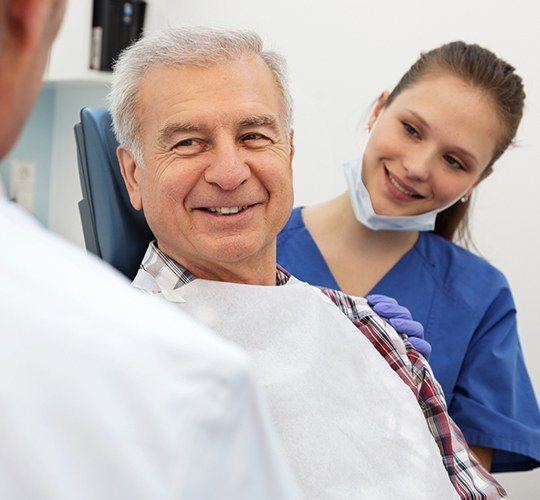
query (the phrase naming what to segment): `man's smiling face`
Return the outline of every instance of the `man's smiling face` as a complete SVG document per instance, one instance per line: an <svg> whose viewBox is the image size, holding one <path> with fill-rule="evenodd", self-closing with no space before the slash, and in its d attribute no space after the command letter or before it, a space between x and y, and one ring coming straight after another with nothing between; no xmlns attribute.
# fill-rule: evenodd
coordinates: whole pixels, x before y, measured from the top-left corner
<svg viewBox="0 0 540 500"><path fill-rule="evenodd" d="M286 128L281 95L271 72L262 59L254 55L247 55L238 60L220 63L204 68L186 66L153 68L144 77L139 92L140 135L144 166L130 169L124 152L118 153L133 206L142 209L161 249L193 272L205 273L215 267L275 258L275 237L289 217L293 201L291 164L293 153L292 139Z"/></svg>

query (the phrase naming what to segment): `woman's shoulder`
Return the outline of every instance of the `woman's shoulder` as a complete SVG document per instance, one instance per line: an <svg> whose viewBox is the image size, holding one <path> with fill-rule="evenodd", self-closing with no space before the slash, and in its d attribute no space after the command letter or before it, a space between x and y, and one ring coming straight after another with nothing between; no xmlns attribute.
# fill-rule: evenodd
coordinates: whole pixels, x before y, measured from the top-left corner
<svg viewBox="0 0 540 500"><path fill-rule="evenodd" d="M509 283L503 273L484 258L440 236L430 232L422 233L416 246L417 250L427 262L432 271L441 284L448 290L458 294L470 305L476 305L479 300L493 301L501 292L510 295Z"/></svg>
<svg viewBox="0 0 540 500"><path fill-rule="evenodd" d="M277 236L278 255L293 248L297 251L299 247L303 248L312 244L312 239L305 226L302 215L302 207L295 207L292 211L291 215L286 224Z"/></svg>
<svg viewBox="0 0 540 500"><path fill-rule="evenodd" d="M292 209L291 215L288 220L286 224L283 228L279 234L280 237L286 233L297 230L305 228L301 212L303 207L299 206Z"/></svg>

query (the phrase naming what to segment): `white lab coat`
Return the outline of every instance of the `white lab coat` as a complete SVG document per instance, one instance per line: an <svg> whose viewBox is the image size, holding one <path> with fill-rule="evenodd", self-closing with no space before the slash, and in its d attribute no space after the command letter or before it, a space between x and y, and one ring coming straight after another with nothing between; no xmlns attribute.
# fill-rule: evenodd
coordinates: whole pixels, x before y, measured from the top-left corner
<svg viewBox="0 0 540 500"><path fill-rule="evenodd" d="M19 208L0 198L0 499L213 499L269 499L296 498L297 491L272 430L247 358L240 350L224 342L165 303L134 290L115 272L44 230Z"/></svg>

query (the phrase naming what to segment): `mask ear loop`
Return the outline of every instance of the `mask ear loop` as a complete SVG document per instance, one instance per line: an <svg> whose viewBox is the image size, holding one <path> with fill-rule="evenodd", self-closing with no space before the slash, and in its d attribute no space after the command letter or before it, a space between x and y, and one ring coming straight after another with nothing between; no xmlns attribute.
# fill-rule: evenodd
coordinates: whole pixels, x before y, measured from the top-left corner
<svg viewBox="0 0 540 500"><path fill-rule="evenodd" d="M362 178L363 160L363 154L358 161L358 165L356 169L354 181L355 182L355 186L358 186L359 183L363 182Z"/></svg>
<svg viewBox="0 0 540 500"><path fill-rule="evenodd" d="M360 182L364 182L362 178L362 170L364 166L364 155L366 151L367 145L369 141L369 136L373 127L370 131L369 126L366 130L366 134L362 140L360 147L361 153L358 159L358 163L355 182L356 186L358 186Z"/></svg>

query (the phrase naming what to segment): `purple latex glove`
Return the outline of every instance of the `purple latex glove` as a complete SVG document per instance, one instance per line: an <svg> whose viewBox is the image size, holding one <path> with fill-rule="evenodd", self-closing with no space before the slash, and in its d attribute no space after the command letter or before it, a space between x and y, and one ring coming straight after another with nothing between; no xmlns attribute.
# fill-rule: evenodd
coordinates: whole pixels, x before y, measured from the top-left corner
<svg viewBox="0 0 540 500"><path fill-rule="evenodd" d="M366 297L368 303L375 312L380 316L386 319L393 328L400 334L406 335L409 341L414 348L428 360L431 353L431 346L424 338L424 329L421 323L413 320L410 311L406 308L399 305L395 299L382 295L373 294Z"/></svg>

